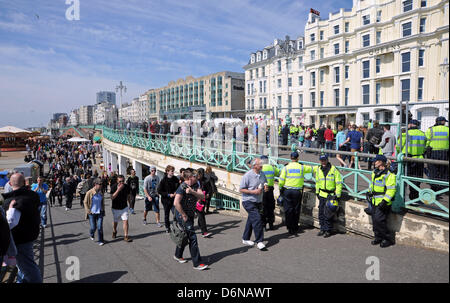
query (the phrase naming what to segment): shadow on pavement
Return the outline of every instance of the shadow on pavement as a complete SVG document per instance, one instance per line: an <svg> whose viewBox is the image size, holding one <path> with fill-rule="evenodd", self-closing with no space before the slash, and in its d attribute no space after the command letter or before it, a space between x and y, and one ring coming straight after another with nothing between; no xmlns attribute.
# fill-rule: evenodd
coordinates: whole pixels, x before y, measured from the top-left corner
<svg viewBox="0 0 450 303"><path fill-rule="evenodd" d="M208 231L213 233L214 234L219 234L223 231L230 229L239 227L239 224L243 221L241 220L236 220L232 221L228 221L222 222L212 225L207 225L208 227Z"/></svg>
<svg viewBox="0 0 450 303"><path fill-rule="evenodd" d="M129 272L126 271L113 271L115 272L111 272L93 275L76 281L70 283L112 283L118 280L123 276Z"/></svg>
<svg viewBox="0 0 450 303"><path fill-rule="evenodd" d="M209 265L213 264L223 259L224 258L232 255L244 253L253 247L247 246L243 246L241 247L235 248L230 250L218 252L214 254L207 256L202 256L202 260L206 260L204 261Z"/></svg>

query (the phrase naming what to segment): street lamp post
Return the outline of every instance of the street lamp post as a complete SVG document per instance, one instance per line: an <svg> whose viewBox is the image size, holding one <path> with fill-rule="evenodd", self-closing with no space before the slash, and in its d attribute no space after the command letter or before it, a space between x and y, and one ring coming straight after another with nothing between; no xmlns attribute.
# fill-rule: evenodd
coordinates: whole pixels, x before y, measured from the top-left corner
<svg viewBox="0 0 450 303"><path fill-rule="evenodd" d="M122 106L122 102L123 92L125 92L126 94L127 87L122 84L122 81L120 81L120 85L116 86L116 91L117 93L120 89L120 107L119 107L121 110ZM119 121L121 129L122 127L122 117L120 117L120 121Z"/></svg>

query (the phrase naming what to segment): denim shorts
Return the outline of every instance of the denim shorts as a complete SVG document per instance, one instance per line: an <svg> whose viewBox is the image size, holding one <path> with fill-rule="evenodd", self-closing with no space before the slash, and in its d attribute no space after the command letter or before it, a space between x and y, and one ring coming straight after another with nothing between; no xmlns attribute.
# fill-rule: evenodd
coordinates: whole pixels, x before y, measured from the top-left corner
<svg viewBox="0 0 450 303"><path fill-rule="evenodd" d="M160 212L159 203L159 196L152 196L152 201L149 201L146 197L145 200L145 211L149 211L153 210L154 212L159 213Z"/></svg>

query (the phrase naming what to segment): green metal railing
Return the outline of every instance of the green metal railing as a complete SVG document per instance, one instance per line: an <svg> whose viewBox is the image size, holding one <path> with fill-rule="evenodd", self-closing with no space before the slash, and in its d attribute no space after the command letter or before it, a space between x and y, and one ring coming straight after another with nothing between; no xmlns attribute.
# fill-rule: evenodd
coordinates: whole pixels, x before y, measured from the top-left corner
<svg viewBox="0 0 450 303"><path fill-rule="evenodd" d="M239 142L233 139L229 141L216 140L207 138L173 136L172 134L166 134L152 135L137 131L115 130L104 127L96 127L102 129L104 138L113 142L127 145L146 150L184 159L188 161L202 163L217 167L223 168L231 172L245 172L249 170L251 160L259 156L258 149L258 144L248 144L248 142ZM449 194L449 182L405 176L405 162L414 161L418 159L406 158L402 153L394 157L387 157L398 164L397 179L397 191L392 208L394 212L401 212L405 210L411 210L426 214L430 214L449 219L449 207L438 201L438 195ZM337 167L343 177L344 191L347 195L356 199L365 199L365 195L368 191L371 183L371 170L357 169L360 158L372 158L376 155L353 152L355 153L313 148L298 148L294 143L292 146L271 146L277 148L286 148L303 152L315 152L355 156L355 168ZM281 169L291 159L272 156L270 145L263 145L268 152L269 162ZM419 198L410 201L406 191L407 185L419 191ZM305 179L305 187L314 188L315 180L311 174L306 174ZM441 165L449 165L446 161L426 160L421 161L428 163L433 163ZM431 184L443 186L442 190L434 191L430 188ZM298 161L302 164L314 166L319 164L314 162ZM244 151L238 152L236 147L239 143ZM419 182L423 185L419 189L413 182ZM424 203L418 206L416 202Z"/></svg>

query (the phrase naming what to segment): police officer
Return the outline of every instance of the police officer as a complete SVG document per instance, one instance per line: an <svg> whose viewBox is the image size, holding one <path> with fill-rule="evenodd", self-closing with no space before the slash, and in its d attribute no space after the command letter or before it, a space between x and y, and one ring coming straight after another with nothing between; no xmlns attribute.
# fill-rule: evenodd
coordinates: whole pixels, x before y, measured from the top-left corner
<svg viewBox="0 0 450 303"><path fill-rule="evenodd" d="M274 227L273 224L275 220L274 210L275 208L275 202L273 190L274 190L274 185L275 177L279 177L279 170L276 166L272 166L272 165L268 163L268 156L260 156L263 163L262 172L264 173L267 180L268 191L263 193L263 205L262 222L266 231L268 231L267 224L269 224L269 229L273 231Z"/></svg>
<svg viewBox="0 0 450 303"><path fill-rule="evenodd" d="M370 188L369 192L371 196L372 209L371 213L375 238L371 243L372 245L376 245L380 244L380 247L384 248L394 244L395 242L393 234L388 230L387 223L387 217L391 210L392 201L394 198L396 191L396 175L390 172L387 166L387 158L383 155L377 155L374 160L375 166L374 171L372 172Z"/></svg>
<svg viewBox="0 0 450 303"><path fill-rule="evenodd" d="M427 158L439 160L444 160L448 161L449 157L449 127L444 124L449 121L445 117L441 116L436 119L436 124L432 127L427 130L425 135L427 140L426 144L427 150ZM448 181L448 166L440 165L428 164L428 168L430 173L430 178L444 181ZM441 186L432 184L431 187L432 190L437 191L441 189Z"/></svg>
<svg viewBox="0 0 450 303"><path fill-rule="evenodd" d="M327 203L334 195L338 200L341 196L342 190L342 176L335 166L330 163L326 154L322 154L319 158L321 166L315 166L313 170L316 183L316 194L319 200L319 215L320 231L316 236L323 236L327 238L331 236L333 226L332 221L332 217L327 216L325 208L327 207Z"/></svg>
<svg viewBox="0 0 450 303"><path fill-rule="evenodd" d="M410 120L408 127L407 135L403 132L400 145L400 139L398 139L398 150L401 145L401 152L405 154L406 152L406 142L408 139L408 156L413 158L422 159L425 152L426 144L426 137L424 132L419 129L420 124L418 120ZM415 177L419 178L423 178L424 168L424 164L417 162L406 162L407 172L407 176ZM412 200L417 199L419 195L418 191L411 186L410 185L409 199ZM420 182L413 182L416 186L420 188Z"/></svg>
<svg viewBox="0 0 450 303"><path fill-rule="evenodd" d="M290 235L296 235L298 231L298 227L303 190L304 180L304 174L308 173L312 173L312 167L303 165L298 163L299 154L296 152L292 152L290 156L292 161L282 169L279 179L280 192L283 197L283 206L284 208L286 225Z"/></svg>

